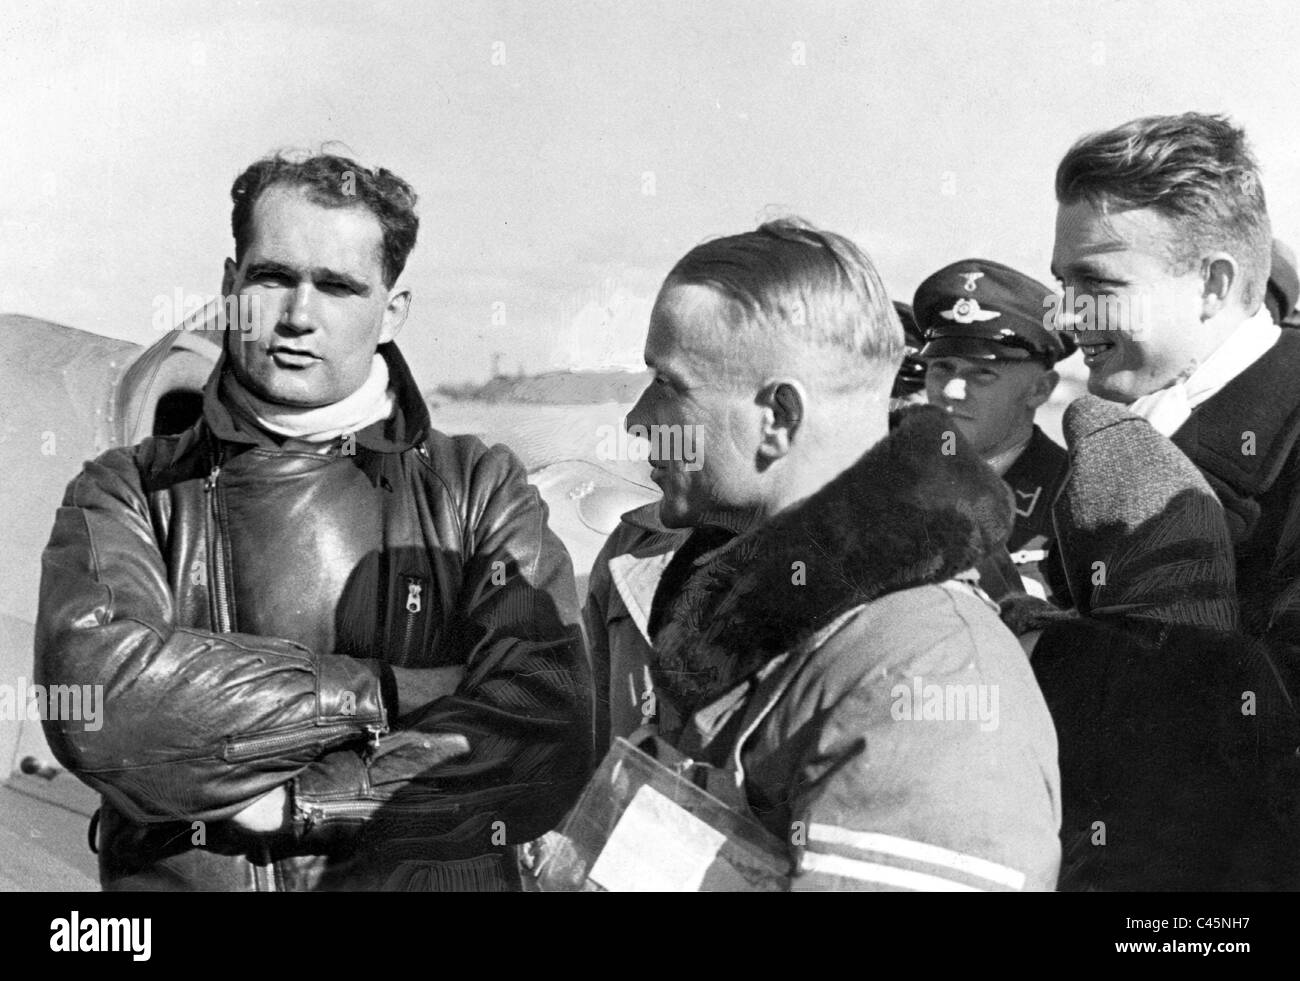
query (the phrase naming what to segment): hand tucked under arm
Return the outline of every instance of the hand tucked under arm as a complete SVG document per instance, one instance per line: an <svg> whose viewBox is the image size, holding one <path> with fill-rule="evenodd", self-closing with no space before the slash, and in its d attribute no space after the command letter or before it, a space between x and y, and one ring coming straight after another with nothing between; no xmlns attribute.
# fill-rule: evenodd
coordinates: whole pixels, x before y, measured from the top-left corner
<svg viewBox="0 0 1300 981"><path fill-rule="evenodd" d="M279 830L286 825L289 816L288 795L285 785L280 785L250 804L232 818L232 822L244 830L256 833L271 833Z"/></svg>

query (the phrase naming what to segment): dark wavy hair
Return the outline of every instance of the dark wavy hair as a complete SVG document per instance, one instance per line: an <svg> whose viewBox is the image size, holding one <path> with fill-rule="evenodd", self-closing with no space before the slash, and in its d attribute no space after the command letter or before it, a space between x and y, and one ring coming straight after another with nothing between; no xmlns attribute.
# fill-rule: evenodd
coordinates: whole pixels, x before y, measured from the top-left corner
<svg viewBox="0 0 1300 981"><path fill-rule="evenodd" d="M414 209L417 197L409 183L384 168L369 169L346 157L325 153L306 156L281 152L256 161L237 177L231 188L233 207L231 219L236 262L241 262L250 235L253 210L260 195L270 187L283 184L302 189L313 202L328 207L365 207L373 213L382 227L382 265L385 285L391 288L403 270L408 257L416 242L419 221Z"/></svg>
<svg viewBox="0 0 1300 981"><path fill-rule="evenodd" d="M1222 116L1190 112L1184 114L1138 118L1115 128L1083 137L1065 154L1056 172L1055 191L1058 202L1066 206L1083 200L1100 209L1152 208L1172 223L1178 233L1168 255L1172 267L1188 271L1206 252L1222 250L1234 256L1242 270L1242 301L1248 308L1261 302L1270 273L1272 232L1259 171L1243 130Z"/></svg>

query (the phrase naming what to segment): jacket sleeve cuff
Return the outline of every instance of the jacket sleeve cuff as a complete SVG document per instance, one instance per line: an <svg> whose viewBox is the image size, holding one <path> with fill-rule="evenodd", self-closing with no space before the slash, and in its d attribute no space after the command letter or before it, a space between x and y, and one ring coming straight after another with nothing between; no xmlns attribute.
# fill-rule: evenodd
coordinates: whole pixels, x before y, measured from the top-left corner
<svg viewBox="0 0 1300 981"><path fill-rule="evenodd" d="M395 706L396 684L391 669L378 659L362 659L345 656L332 656L319 659L317 663L317 703L319 719L323 720L355 722L359 728L369 728L376 725L386 728L392 714L390 709Z"/></svg>
<svg viewBox="0 0 1300 981"><path fill-rule="evenodd" d="M347 833L345 829L358 830L366 817L382 803L372 798L366 761L361 753L345 748L326 754L301 772L292 780L289 788L292 828L295 839L313 846L323 846Z"/></svg>

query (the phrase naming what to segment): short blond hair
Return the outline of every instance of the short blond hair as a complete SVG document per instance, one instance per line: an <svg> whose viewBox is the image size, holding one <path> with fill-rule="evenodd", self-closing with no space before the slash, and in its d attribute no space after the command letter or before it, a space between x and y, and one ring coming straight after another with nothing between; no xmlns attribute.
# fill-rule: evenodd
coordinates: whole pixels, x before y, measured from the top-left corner
<svg viewBox="0 0 1300 981"><path fill-rule="evenodd" d="M842 354L840 375L880 377L890 385L904 356L904 331L872 260L856 245L841 235L819 229L796 217L766 222L754 231L710 240L692 249L671 270L664 285L700 285L714 289L729 302L731 314L725 326L735 333L755 336L770 343L814 350L822 358L828 353Z"/></svg>
<svg viewBox="0 0 1300 981"><path fill-rule="evenodd" d="M1263 301L1271 267L1272 232L1259 171L1243 130L1221 116L1190 112L1179 115L1144 117L1081 139L1067 152L1057 169L1055 186L1057 201L1065 206L1085 200L1097 208L1152 208L1173 224L1178 238L1168 244L1171 267L1187 269L1208 251L1224 251L1236 258L1242 270L1242 303L1249 308Z"/></svg>

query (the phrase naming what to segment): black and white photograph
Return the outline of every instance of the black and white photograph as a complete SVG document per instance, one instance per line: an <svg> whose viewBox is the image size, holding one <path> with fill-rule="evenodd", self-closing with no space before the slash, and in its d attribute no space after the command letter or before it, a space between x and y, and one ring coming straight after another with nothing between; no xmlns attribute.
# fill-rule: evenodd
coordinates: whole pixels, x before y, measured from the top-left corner
<svg viewBox="0 0 1300 981"><path fill-rule="evenodd" d="M1252 904L1300 885L1300 9L1282 0L934 0L547 0L176 0L7 0L0 21L0 890L41 902L36 949L148 962L164 931L159 893L1062 892L1075 899L872 899L863 910L907 930L906 901L944 919L1095 911L1088 942L1106 956L1250 954ZM226 894L211 909L243 918L250 902ZM516 913L559 908L535 895Z"/></svg>

